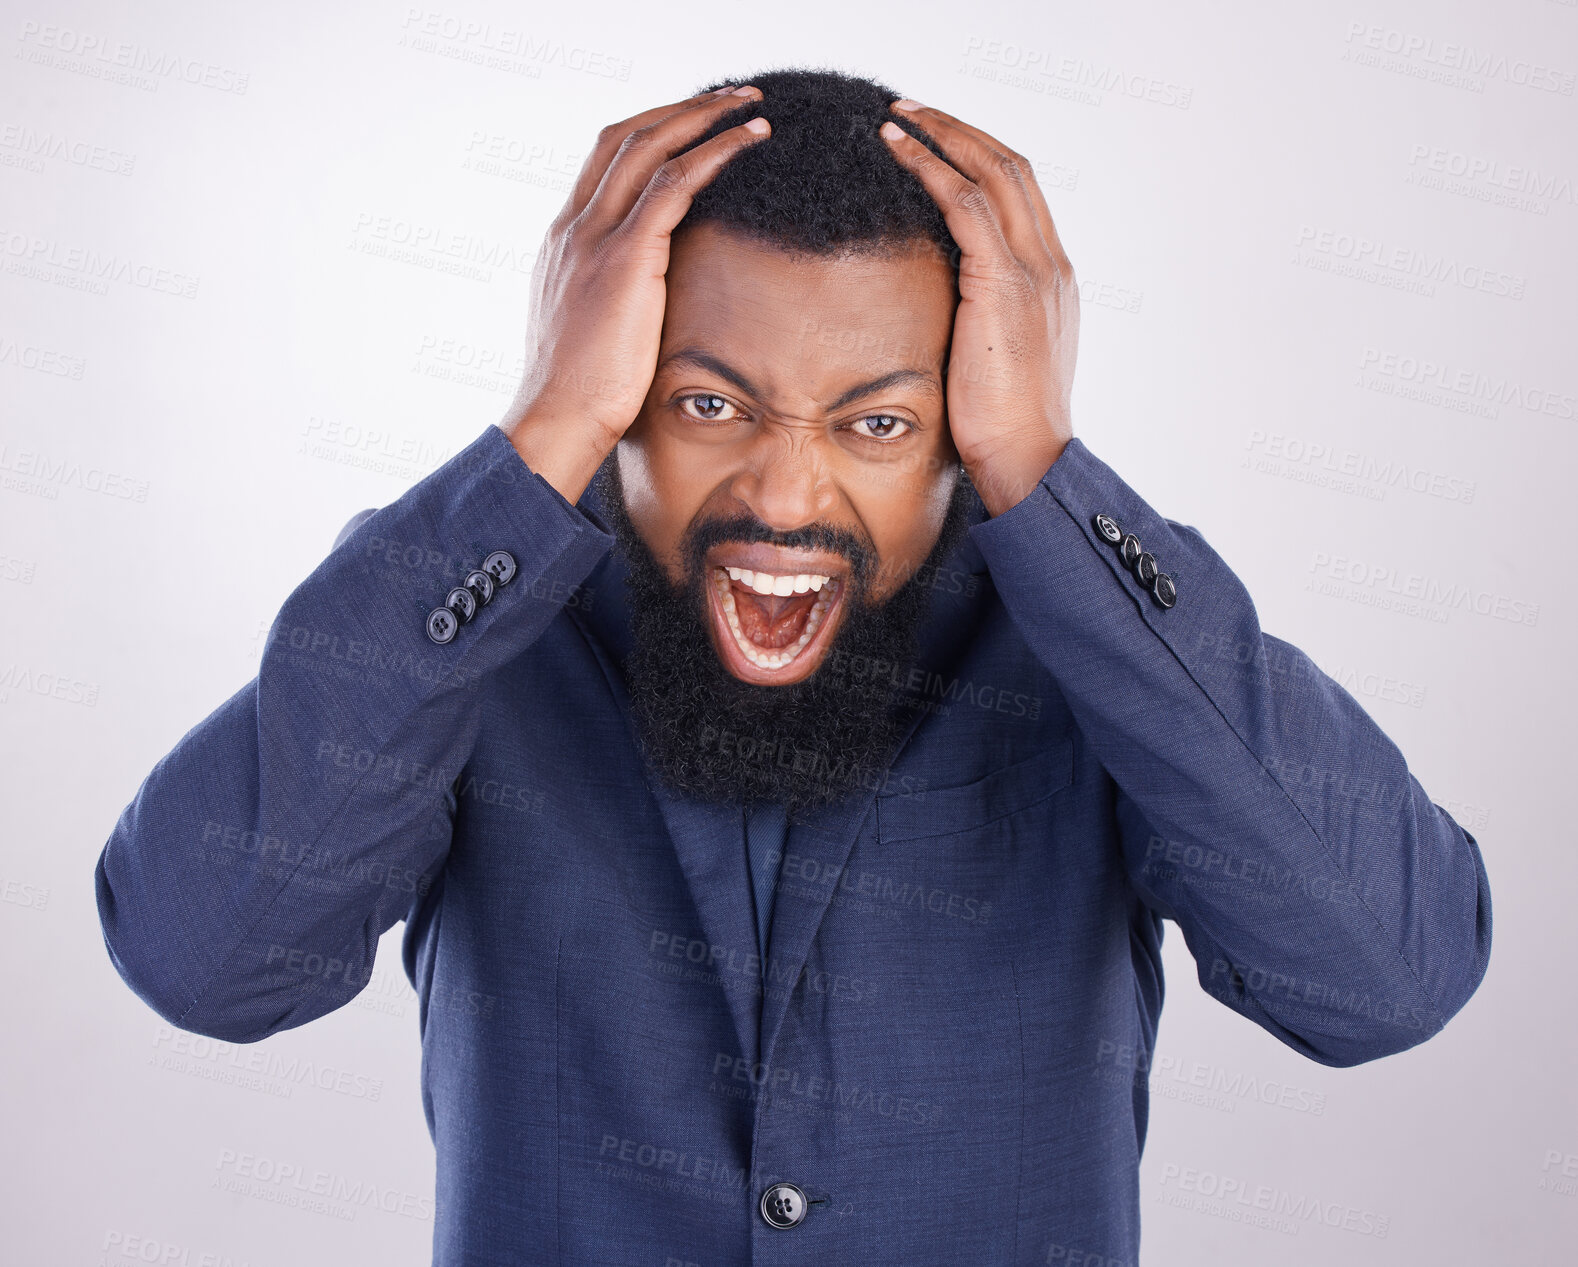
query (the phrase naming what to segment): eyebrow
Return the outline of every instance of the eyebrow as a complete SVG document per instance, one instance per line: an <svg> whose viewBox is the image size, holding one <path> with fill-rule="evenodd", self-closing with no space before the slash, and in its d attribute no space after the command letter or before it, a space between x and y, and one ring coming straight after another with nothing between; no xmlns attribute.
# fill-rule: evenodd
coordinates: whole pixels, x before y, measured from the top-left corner
<svg viewBox="0 0 1578 1267"><path fill-rule="evenodd" d="M863 397L887 388L901 385L915 387L935 396L940 394L940 386L935 375L917 369L902 368L893 370L846 390L826 406L830 410L837 410ZM709 371L728 381L745 393L759 400L763 398L761 391L740 372L719 358L699 348L685 347L664 358L658 367L659 372L677 365L688 365Z"/></svg>

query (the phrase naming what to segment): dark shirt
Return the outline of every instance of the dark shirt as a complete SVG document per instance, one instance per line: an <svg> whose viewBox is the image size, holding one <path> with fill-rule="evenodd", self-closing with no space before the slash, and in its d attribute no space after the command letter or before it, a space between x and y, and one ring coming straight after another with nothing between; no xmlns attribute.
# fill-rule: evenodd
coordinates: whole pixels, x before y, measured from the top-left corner
<svg viewBox="0 0 1578 1267"><path fill-rule="evenodd" d="M746 845L760 958L765 970L772 909L787 838L787 814L782 804L759 804L745 811Z"/></svg>

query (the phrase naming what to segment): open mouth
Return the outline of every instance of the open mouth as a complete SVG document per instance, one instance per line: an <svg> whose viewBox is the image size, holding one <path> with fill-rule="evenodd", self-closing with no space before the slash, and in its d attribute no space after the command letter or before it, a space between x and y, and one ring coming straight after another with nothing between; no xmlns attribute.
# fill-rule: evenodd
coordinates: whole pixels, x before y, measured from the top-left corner
<svg viewBox="0 0 1578 1267"><path fill-rule="evenodd" d="M709 567L709 599L718 649L734 674L749 681L782 683L806 677L819 663L841 613L845 585L844 578L817 572L767 572L728 564Z"/></svg>

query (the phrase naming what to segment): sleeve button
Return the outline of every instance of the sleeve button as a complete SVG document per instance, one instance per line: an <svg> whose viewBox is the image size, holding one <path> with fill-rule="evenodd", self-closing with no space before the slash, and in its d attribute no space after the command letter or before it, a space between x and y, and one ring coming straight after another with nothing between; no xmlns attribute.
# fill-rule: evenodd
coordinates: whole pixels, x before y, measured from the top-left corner
<svg viewBox="0 0 1578 1267"><path fill-rule="evenodd" d="M512 554L504 550L498 550L489 554L483 561L482 570L490 574L498 586L508 585L517 573L517 563Z"/></svg>
<svg viewBox="0 0 1578 1267"><path fill-rule="evenodd" d="M1101 512L1094 517L1094 526L1099 536L1109 544L1116 545L1122 540L1123 534L1116 520Z"/></svg>
<svg viewBox="0 0 1578 1267"><path fill-rule="evenodd" d="M454 613L462 625L470 622L474 617L478 609L478 602L476 596L471 589L461 586L451 590L445 599L445 606Z"/></svg>
<svg viewBox="0 0 1578 1267"><path fill-rule="evenodd" d="M1156 558L1149 551L1141 553L1135 561L1134 566L1135 575L1142 585L1148 589L1153 589L1157 578L1160 574Z"/></svg>
<svg viewBox="0 0 1578 1267"><path fill-rule="evenodd" d="M447 606L433 608L428 614L425 625L427 636L436 644L443 645L452 641L458 631L460 622L456 614Z"/></svg>
<svg viewBox="0 0 1578 1267"><path fill-rule="evenodd" d="M1176 586L1172 578L1166 573L1157 573L1152 591L1155 601L1163 608L1171 608L1175 604L1177 596Z"/></svg>
<svg viewBox="0 0 1578 1267"><path fill-rule="evenodd" d="M473 594L479 607L490 602L495 592L495 578L489 572L478 569L467 573L461 585Z"/></svg>
<svg viewBox="0 0 1578 1267"><path fill-rule="evenodd" d="M1144 551L1139 540L1132 532L1123 535L1119 549L1123 564L1132 569L1138 559Z"/></svg>

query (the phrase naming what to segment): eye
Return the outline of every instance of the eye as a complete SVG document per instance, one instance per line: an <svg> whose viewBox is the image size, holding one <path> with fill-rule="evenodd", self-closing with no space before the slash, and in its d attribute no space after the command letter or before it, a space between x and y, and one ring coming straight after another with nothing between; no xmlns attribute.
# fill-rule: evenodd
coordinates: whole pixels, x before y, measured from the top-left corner
<svg viewBox="0 0 1578 1267"><path fill-rule="evenodd" d="M912 429L911 423L902 418L890 415L871 415L856 420L848 425L858 436L880 442L888 442L900 438Z"/></svg>
<svg viewBox="0 0 1578 1267"><path fill-rule="evenodd" d="M718 416L722 411L735 408L727 399L712 393L694 393L679 398L683 414L692 420L706 423L731 422L736 418Z"/></svg>

